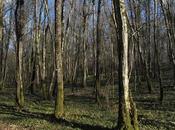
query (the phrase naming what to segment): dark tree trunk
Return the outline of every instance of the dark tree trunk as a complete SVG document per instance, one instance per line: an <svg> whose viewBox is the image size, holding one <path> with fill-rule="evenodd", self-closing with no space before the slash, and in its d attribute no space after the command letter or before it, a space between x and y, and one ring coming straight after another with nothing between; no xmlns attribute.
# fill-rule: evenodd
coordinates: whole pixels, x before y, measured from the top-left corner
<svg viewBox="0 0 175 130"><path fill-rule="evenodd" d="M24 23L24 0L16 0L16 4L15 17L16 33L16 42L17 40L16 45L16 81L17 89L16 98L16 102L19 108L22 108L24 105L24 97L23 82L22 69L23 71L22 67L23 51L22 37L23 33Z"/></svg>
<svg viewBox="0 0 175 130"><path fill-rule="evenodd" d="M99 0L98 3L98 7L97 22L97 30L96 34L97 32L96 37L96 78L95 82L96 92L96 101L100 106L100 96L99 98L100 94L99 96L100 92L99 94L100 84L100 58L99 60L100 56L100 44L101 46L100 35L101 35L100 32L100 20L101 6L101 0Z"/></svg>

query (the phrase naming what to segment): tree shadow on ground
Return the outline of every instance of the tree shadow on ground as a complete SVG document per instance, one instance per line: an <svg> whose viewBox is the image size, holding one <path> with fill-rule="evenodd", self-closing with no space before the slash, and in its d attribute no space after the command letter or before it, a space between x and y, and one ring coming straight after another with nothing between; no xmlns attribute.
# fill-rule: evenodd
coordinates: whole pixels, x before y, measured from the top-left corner
<svg viewBox="0 0 175 130"><path fill-rule="evenodd" d="M139 109L140 108L145 110L158 111L162 111L167 112L165 111L174 112L175 104L175 102L171 101L172 100L168 101L170 100L166 101L163 101L163 103L161 103L158 101L154 99L152 100L144 99L140 99L142 100L137 100L135 101Z"/></svg>
<svg viewBox="0 0 175 130"><path fill-rule="evenodd" d="M95 98L90 96L86 96L82 95L84 96L80 95L70 95L66 97L65 100L66 101L73 101L81 103L80 102L82 103L80 104L95 104Z"/></svg>
<svg viewBox="0 0 175 130"><path fill-rule="evenodd" d="M51 123L56 124L54 123L59 123L60 125L67 126L74 128L78 128L84 130L114 130L114 128L107 128L100 126L94 126L87 124L83 124L72 121L69 121L65 119L59 118L61 119L53 118L55 117L51 114L48 114L36 112L31 112L27 110L24 110L26 109L20 111L16 109L16 107L4 104L0 104L0 114L8 114L13 115L13 118L10 118L10 120L22 120L26 118L33 118L38 119L45 120Z"/></svg>
<svg viewBox="0 0 175 130"><path fill-rule="evenodd" d="M43 120L45 120L49 122L54 124L58 123L63 126L68 126L74 128L78 128L84 130L113 130L116 128L107 128L100 126L95 126L87 124L83 124L72 121L69 121L65 119L59 118L61 119L53 118L55 117L51 114L47 114L38 112L31 112L28 110L23 109L25 110L18 111L16 107L11 105L3 104L1 102L0 107L0 114L8 114L13 116L11 117L6 117L10 120L22 120L26 118L33 118ZM148 119L142 115L138 115L140 116L138 118L140 123L144 125L149 125L157 127L159 129L161 127L163 127L168 130L171 129L175 129L175 124L172 122L167 122L169 121L164 122L160 120L150 119Z"/></svg>
<svg viewBox="0 0 175 130"><path fill-rule="evenodd" d="M167 129L168 130L174 130L175 128L175 124L172 122L167 122L166 120L166 122L158 120L152 119L146 119L143 115L139 115L138 118L141 124L146 125L156 126L159 130L160 127L163 127Z"/></svg>

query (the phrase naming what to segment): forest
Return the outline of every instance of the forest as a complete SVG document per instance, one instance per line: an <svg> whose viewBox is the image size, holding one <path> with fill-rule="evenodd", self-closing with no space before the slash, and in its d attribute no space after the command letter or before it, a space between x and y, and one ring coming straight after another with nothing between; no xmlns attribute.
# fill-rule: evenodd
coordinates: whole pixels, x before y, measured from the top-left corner
<svg viewBox="0 0 175 130"><path fill-rule="evenodd" d="M0 130L175 130L175 11L175 0L0 0Z"/></svg>

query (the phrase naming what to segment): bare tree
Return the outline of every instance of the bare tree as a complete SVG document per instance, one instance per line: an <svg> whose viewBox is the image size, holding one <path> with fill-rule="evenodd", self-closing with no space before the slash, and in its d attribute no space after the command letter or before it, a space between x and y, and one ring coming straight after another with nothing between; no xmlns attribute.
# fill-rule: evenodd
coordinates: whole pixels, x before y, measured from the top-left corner
<svg viewBox="0 0 175 130"><path fill-rule="evenodd" d="M100 35L101 37L100 32L100 19L101 5L101 0L99 0L98 2L98 6L97 21L97 30L96 34L97 32L96 37L96 79L95 83L96 91L96 101L99 105L100 103L100 99L99 95L100 93L99 94L100 84L100 62L99 64L100 60L99 57L100 59L100 41L101 43L100 39Z"/></svg>
<svg viewBox="0 0 175 130"><path fill-rule="evenodd" d="M55 117L59 117L63 115L64 109L64 97L63 80L63 74L62 57L62 0L55 0L55 44L56 60L56 69L57 85L57 92L55 104Z"/></svg>
<svg viewBox="0 0 175 130"><path fill-rule="evenodd" d="M132 98L131 95L129 88L128 66L128 30L127 17L125 4L124 0L113 0L114 7L115 11L115 15L117 24L118 31L117 35L118 51L119 69L118 67L119 85L119 98L118 125L118 130L137 130L139 129L138 125L136 108Z"/></svg>
<svg viewBox="0 0 175 130"><path fill-rule="evenodd" d="M24 105L24 97L23 82L22 69L23 49L23 39L22 39L24 27L24 0L16 0L15 18L16 32L16 85L17 89L16 98L16 102L19 108L22 108Z"/></svg>
<svg viewBox="0 0 175 130"><path fill-rule="evenodd" d="M1 60L0 65L0 79L3 77L1 77L3 72L2 73L3 69L3 49L4 51L3 47L4 49L3 38L3 3L5 3L1 0L0 3L0 62ZM1 86L2 83L1 82L3 81L0 80L0 88Z"/></svg>

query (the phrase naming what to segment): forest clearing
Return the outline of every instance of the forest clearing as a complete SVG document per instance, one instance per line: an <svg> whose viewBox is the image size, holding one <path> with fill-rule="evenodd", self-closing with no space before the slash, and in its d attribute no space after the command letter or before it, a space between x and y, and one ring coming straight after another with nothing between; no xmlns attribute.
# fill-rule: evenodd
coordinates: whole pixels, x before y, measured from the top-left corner
<svg viewBox="0 0 175 130"><path fill-rule="evenodd" d="M175 0L68 0L0 0L0 130L175 130L175 32L174 28L175 22Z"/></svg>

